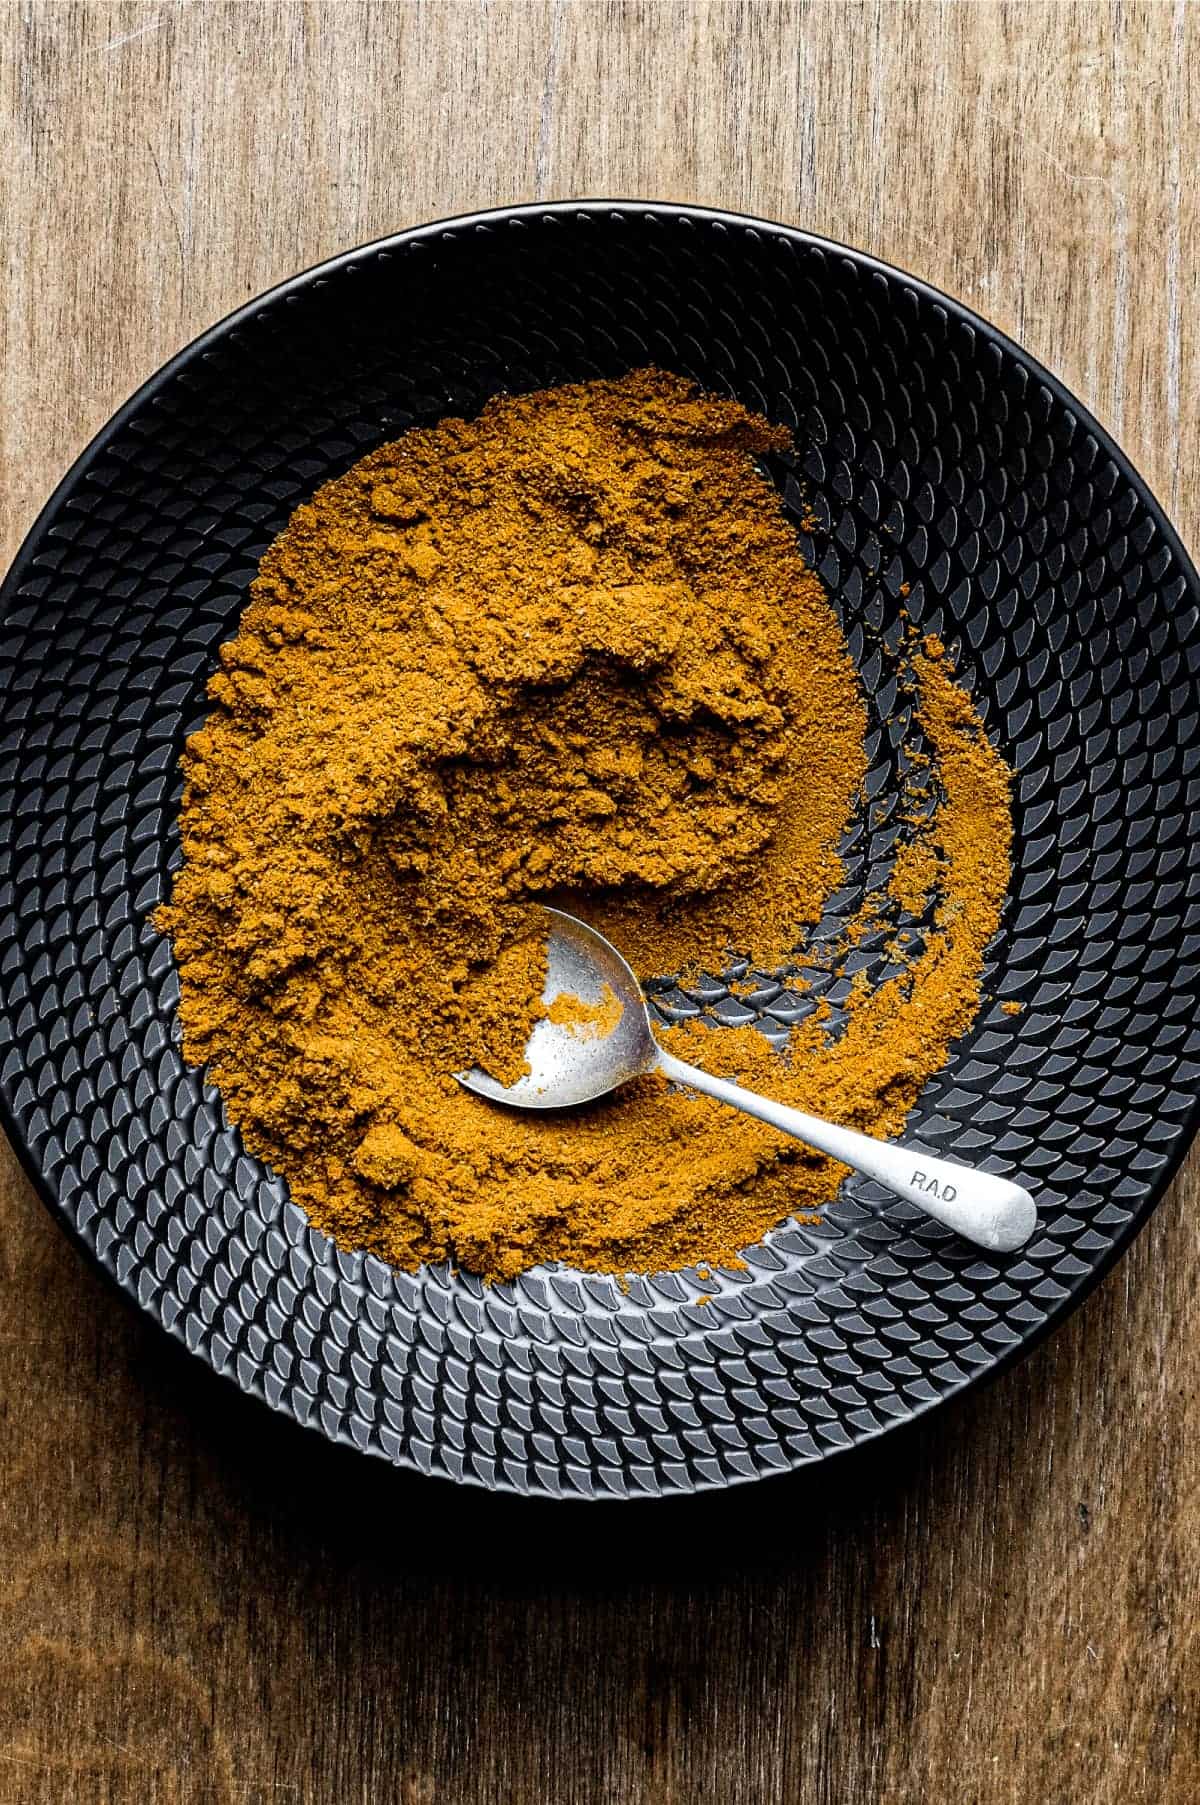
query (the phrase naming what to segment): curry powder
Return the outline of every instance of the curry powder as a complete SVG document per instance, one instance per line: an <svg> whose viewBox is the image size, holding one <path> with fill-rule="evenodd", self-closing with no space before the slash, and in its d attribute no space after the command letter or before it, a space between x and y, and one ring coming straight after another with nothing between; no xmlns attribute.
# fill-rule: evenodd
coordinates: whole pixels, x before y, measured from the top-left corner
<svg viewBox="0 0 1200 1805"><path fill-rule="evenodd" d="M791 445L787 431L660 371L491 401L475 421L448 419L376 450L301 506L264 557L236 636L222 647L207 720L186 745L182 867L155 921L175 945L186 1057L207 1067L248 1147L272 1164L317 1228L406 1269L443 1259L498 1280L548 1260L615 1273L740 1263L740 1251L788 1216L808 1215L833 1197L844 1169L764 1125L650 1077L569 1116L513 1113L462 1091L452 1073L479 1063L507 1082L518 1074L544 967L523 906L533 898L571 908L608 933L643 975L702 969L733 951L764 972L786 960L844 878L839 842L865 805L867 705L835 613L758 461ZM873 925L925 912L921 933L895 932L886 982L851 980L837 1033L826 1000L805 1004L781 1056L756 1029L685 1023L664 1033L672 1050L796 1105L876 1134L892 1135L979 1007L984 950L997 927L1009 875L1009 775L936 641L912 641L904 661L929 779L888 881L871 892L826 961L847 957Z"/></svg>

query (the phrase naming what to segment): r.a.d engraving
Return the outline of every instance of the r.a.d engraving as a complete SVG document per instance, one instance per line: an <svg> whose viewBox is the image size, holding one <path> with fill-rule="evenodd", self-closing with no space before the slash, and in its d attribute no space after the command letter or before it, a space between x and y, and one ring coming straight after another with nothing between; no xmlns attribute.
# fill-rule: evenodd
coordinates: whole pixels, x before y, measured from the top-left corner
<svg viewBox="0 0 1200 1805"><path fill-rule="evenodd" d="M946 1183L939 1184L937 1179L920 1171L915 1171L911 1183L918 1189L929 1195L951 1203L957 1197L957 1189L954 1185Z"/></svg>

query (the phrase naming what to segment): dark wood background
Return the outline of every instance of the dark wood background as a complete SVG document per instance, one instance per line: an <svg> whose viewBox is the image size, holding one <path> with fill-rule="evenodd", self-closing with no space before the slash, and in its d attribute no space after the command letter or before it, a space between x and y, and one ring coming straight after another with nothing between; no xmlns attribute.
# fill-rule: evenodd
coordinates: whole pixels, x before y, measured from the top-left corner
<svg viewBox="0 0 1200 1805"><path fill-rule="evenodd" d="M995 1386L828 1470L699 1501L595 1508L488 1499L382 1471L276 1422L192 1366L79 1262L0 1147L0 1800L18 1805L413 1805L548 1801L995 1805L1191 1805L1200 1794L1198 1176L1195 1158L1128 1257L1068 1326ZM1200 543L1200 202L1195 175L1200 15L1193 5L775 4L773 0L373 0L7 1L0 9L0 210L8 259L0 301L0 554L7 561L61 470L126 394L184 341L252 293L329 253L407 224L491 203L592 194L696 199L789 219L879 253L963 297L1053 365L1121 438L1195 550Z"/></svg>

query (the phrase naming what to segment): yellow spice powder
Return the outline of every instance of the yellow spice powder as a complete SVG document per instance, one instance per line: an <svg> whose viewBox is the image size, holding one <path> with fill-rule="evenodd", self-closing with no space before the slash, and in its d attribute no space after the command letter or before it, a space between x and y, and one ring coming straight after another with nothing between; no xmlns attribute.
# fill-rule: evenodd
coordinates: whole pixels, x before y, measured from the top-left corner
<svg viewBox="0 0 1200 1805"><path fill-rule="evenodd" d="M476 421L447 420L376 450L302 506L264 557L241 621L209 685L212 712L184 754L183 865L157 918L179 961L185 1054L208 1068L248 1146L277 1169L317 1228L405 1268L446 1258L495 1280L548 1260L621 1273L729 1263L785 1216L811 1213L834 1195L842 1169L759 1123L650 1077L570 1115L513 1113L463 1092L452 1073L478 1063L510 1082L539 1007L545 958L523 906L533 899L573 909L609 934L644 976L719 967L728 952L774 968L802 941L845 876L838 843L863 806L868 709L835 613L758 461L789 448L788 433L673 376L647 369L624 378L491 401ZM935 641L908 652L934 805L909 823L888 892L872 892L825 958L835 963L890 908L930 919L886 982L852 986L839 1032L824 999L795 1025L781 1054L754 1028L711 1030L695 1022L665 1031L673 1051L792 1103L877 1134L892 1134L977 1011L984 949L997 928L1009 874L1009 776Z"/></svg>

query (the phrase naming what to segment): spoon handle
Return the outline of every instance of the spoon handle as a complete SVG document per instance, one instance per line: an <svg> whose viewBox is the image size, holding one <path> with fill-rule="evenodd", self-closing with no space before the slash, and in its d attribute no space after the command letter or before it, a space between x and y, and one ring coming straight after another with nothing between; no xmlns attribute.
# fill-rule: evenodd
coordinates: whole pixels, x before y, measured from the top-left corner
<svg viewBox="0 0 1200 1805"><path fill-rule="evenodd" d="M690 1065L659 1049L658 1067L669 1080L690 1087L757 1118L883 1184L965 1238L992 1252L1013 1252L1028 1241L1036 1226L1036 1205L1028 1192L1010 1180L841 1127L774 1101Z"/></svg>

